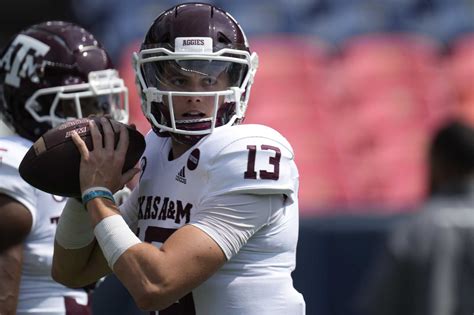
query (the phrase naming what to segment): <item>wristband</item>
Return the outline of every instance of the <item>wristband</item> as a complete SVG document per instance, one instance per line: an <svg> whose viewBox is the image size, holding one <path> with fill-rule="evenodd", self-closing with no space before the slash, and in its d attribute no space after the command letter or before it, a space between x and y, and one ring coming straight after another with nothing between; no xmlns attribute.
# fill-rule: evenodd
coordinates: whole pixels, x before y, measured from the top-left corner
<svg viewBox="0 0 474 315"><path fill-rule="evenodd" d="M91 200L95 198L105 198L110 200L115 203L115 200L111 191L108 189L104 187L92 187L85 190L82 195L82 203L85 205Z"/></svg>
<svg viewBox="0 0 474 315"><path fill-rule="evenodd" d="M94 233L105 258L107 261L109 266L113 271L113 266L122 254L129 248L137 244L141 243L140 239L131 231L121 215L112 215L101 220L94 228Z"/></svg>

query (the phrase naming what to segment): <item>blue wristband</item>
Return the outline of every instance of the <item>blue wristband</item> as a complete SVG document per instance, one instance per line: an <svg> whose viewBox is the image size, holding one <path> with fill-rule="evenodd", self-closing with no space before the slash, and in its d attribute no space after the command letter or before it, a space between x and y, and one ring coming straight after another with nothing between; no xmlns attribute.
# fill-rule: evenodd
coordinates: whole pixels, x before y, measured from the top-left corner
<svg viewBox="0 0 474 315"><path fill-rule="evenodd" d="M115 203L114 197L110 191L100 190L93 190L86 193L82 196L82 202L84 205L84 206L91 200L95 198L105 198L110 200Z"/></svg>

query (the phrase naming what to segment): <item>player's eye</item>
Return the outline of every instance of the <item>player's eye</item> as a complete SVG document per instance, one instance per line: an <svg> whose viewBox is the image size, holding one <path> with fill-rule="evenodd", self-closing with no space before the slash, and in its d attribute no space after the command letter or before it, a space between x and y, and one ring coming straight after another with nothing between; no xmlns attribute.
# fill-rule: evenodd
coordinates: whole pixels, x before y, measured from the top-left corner
<svg viewBox="0 0 474 315"><path fill-rule="evenodd" d="M184 78L180 77L173 77L175 78L171 78L170 83L175 86L180 87L184 86L186 82L186 80Z"/></svg>
<svg viewBox="0 0 474 315"><path fill-rule="evenodd" d="M207 77L202 79L202 82L204 86L213 86L213 85L217 84L217 79L213 77Z"/></svg>

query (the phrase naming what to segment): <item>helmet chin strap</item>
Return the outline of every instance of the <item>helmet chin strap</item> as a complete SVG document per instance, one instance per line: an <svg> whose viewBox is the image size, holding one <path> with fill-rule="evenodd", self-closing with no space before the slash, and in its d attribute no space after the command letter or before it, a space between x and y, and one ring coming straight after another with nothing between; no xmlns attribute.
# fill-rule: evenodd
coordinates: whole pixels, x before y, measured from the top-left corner
<svg viewBox="0 0 474 315"><path fill-rule="evenodd" d="M204 137L208 135L209 134L197 135L192 135L170 132L169 133L170 137L176 142L185 145L192 146L196 144L198 142ZM185 125L188 124L192 124L209 122L212 124L213 119L212 117L208 117L206 118L195 119L187 120L178 120L174 122L177 124ZM163 117L165 121L164 123L165 125L167 120Z"/></svg>

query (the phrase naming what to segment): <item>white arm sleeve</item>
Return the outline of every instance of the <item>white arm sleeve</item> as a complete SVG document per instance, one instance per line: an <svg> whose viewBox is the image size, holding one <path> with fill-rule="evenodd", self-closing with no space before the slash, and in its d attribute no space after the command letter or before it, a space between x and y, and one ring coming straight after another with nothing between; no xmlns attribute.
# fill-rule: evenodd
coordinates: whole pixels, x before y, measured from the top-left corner
<svg viewBox="0 0 474 315"><path fill-rule="evenodd" d="M209 198L202 204L202 208L190 223L192 225L199 228L207 234L220 246L228 260L239 251L254 234L261 228L268 223L272 213L282 207L282 195L227 194Z"/></svg>
<svg viewBox="0 0 474 315"><path fill-rule="evenodd" d="M56 229L55 238L58 244L67 249L75 249L82 248L90 244L94 239L93 227L86 209L82 203L74 198L69 198L62 212Z"/></svg>

